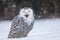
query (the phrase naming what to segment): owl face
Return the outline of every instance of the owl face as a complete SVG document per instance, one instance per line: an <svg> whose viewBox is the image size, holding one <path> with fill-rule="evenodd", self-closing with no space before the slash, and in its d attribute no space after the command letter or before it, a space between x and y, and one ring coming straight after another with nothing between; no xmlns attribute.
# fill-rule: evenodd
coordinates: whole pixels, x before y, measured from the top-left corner
<svg viewBox="0 0 60 40"><path fill-rule="evenodd" d="M18 17L21 18L21 17L25 20L23 21L29 25L33 22L34 18L33 11L31 8L22 8L19 13Z"/></svg>
<svg viewBox="0 0 60 40"><path fill-rule="evenodd" d="M20 16L26 18L28 18L32 16L33 14L33 10L30 8L22 8L20 11Z"/></svg>

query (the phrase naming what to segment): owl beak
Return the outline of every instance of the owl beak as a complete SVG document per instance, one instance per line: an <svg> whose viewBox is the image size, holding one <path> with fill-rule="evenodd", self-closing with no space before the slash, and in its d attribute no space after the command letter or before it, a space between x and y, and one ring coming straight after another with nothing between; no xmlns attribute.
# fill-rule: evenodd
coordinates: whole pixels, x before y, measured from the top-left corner
<svg viewBox="0 0 60 40"><path fill-rule="evenodd" d="M25 15L25 16L27 19L29 15L28 14L27 12Z"/></svg>

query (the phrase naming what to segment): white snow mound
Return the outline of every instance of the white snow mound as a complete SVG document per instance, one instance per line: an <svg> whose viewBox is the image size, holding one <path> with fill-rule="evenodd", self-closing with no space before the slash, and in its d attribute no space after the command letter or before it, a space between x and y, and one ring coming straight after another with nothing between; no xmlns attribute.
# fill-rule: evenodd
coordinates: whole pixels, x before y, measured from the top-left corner
<svg viewBox="0 0 60 40"><path fill-rule="evenodd" d="M0 21L0 40L60 40L60 19L45 19L43 20L42 18L41 20L37 20L35 21L33 29L32 29L28 35L29 36L24 38L20 38L16 39L18 38L13 39L9 39L7 38L9 33L12 21Z"/></svg>

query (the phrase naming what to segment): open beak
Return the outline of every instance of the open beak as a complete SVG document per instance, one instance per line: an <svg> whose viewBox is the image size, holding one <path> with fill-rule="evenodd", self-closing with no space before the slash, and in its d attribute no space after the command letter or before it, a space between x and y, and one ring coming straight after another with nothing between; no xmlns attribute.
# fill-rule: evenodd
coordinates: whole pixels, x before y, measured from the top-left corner
<svg viewBox="0 0 60 40"><path fill-rule="evenodd" d="M27 19L29 15L28 14L27 12L25 15L25 16Z"/></svg>

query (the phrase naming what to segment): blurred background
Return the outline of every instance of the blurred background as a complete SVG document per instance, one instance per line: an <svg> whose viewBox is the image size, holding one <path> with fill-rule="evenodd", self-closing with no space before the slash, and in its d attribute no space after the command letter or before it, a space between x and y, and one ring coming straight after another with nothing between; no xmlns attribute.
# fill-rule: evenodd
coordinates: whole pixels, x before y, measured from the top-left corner
<svg viewBox="0 0 60 40"><path fill-rule="evenodd" d="M60 18L60 0L0 0L0 20L12 20L15 16L19 14L20 7L21 8L26 7L30 7L34 10L35 18L36 19L40 19L53 18Z"/></svg>

